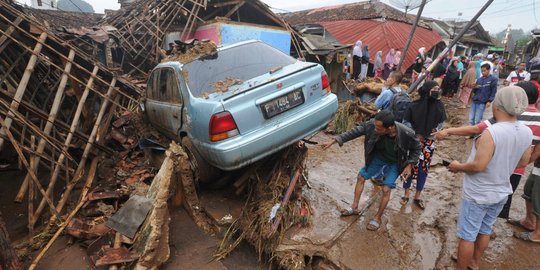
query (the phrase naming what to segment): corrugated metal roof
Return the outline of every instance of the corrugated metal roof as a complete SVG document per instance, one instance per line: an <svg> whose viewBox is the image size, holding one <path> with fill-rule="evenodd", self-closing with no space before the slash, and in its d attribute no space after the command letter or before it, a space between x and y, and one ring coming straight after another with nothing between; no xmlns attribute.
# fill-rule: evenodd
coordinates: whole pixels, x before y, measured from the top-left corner
<svg viewBox="0 0 540 270"><path fill-rule="evenodd" d="M377 51L383 51L383 60L391 48L402 50L407 42L408 36L412 28L412 25L405 23L393 21L367 20L345 20L339 21L320 22L338 41L344 44L354 44L357 40L361 40L364 45L369 45L371 59L370 62L373 63ZM413 64L419 48L424 47L428 51L443 40L437 32L423 28L418 27L409 48L409 52L404 60L402 71L404 71Z"/></svg>

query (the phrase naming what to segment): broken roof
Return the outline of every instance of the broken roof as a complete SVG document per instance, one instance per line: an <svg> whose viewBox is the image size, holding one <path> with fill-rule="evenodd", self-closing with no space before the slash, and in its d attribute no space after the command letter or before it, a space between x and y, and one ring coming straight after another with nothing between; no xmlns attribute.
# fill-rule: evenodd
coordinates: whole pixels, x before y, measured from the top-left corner
<svg viewBox="0 0 540 270"><path fill-rule="evenodd" d="M354 20L381 19L391 20L409 24L413 24L415 17L414 15L407 15L403 12L399 10L381 2L376 2L367 1L355 3L330 6L289 13L281 14L282 17L289 23L293 25L312 23L316 23L332 21ZM429 25L419 21L419 27L430 28Z"/></svg>
<svg viewBox="0 0 540 270"><path fill-rule="evenodd" d="M104 14L75 12L55 10L36 9L25 7L24 12L28 15L33 16L36 20L44 25L49 24L53 30L61 28L69 29L70 28L79 28L84 27L89 28L98 25L99 21L104 18Z"/></svg>
<svg viewBox="0 0 540 270"><path fill-rule="evenodd" d="M346 20L342 21L320 22L339 42L346 44L354 44L358 39L362 40L364 45L369 45L371 57L370 62L374 62L376 51L383 51L383 59L391 48L402 50L408 38L408 34L411 30L411 25L405 23L393 21L367 20ZM409 48L409 52L403 62L402 71L406 70L413 63L419 49L424 46L428 51L442 41L440 36L437 32L423 28L418 27Z"/></svg>
<svg viewBox="0 0 540 270"><path fill-rule="evenodd" d="M464 43L473 43L477 44L490 46L494 46L494 42L489 34L483 27L479 21L476 21L471 27L470 29L463 37L460 41ZM455 35L463 29L468 22L468 21L443 20L429 19L434 28L438 31L440 35L447 37L451 37Z"/></svg>

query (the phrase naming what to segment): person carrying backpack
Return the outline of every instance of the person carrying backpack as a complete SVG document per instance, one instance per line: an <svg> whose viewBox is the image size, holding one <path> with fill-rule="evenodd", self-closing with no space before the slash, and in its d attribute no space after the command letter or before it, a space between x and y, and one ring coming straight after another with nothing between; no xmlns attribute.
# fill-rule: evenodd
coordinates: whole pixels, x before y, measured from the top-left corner
<svg viewBox="0 0 540 270"><path fill-rule="evenodd" d="M388 79L384 82L383 90L375 102L375 105L378 109L391 111L394 115L396 121L401 123L403 119L405 112L411 104L411 100L407 93L401 90L400 85L402 79L402 75L399 71L394 71L390 73Z"/></svg>

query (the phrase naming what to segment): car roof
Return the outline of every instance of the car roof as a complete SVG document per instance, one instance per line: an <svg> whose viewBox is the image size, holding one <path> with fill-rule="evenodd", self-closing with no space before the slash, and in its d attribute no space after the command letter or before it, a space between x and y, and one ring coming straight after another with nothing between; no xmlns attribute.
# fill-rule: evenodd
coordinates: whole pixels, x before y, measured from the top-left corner
<svg viewBox="0 0 540 270"><path fill-rule="evenodd" d="M231 44L228 44L224 46L218 47L217 50L218 52L222 51L252 43L262 43L262 41L258 40L246 40L248 41L243 41ZM181 68L181 67L194 61L200 58L200 56L198 57L193 59L187 63L182 63L178 61L173 61L163 62L157 65L154 69L157 68L164 67L177 66Z"/></svg>

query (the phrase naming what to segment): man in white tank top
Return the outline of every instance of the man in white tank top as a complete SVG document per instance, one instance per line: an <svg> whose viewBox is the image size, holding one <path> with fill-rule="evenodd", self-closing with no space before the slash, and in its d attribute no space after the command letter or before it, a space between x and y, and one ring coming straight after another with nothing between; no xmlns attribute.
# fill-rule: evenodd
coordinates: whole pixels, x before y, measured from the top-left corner
<svg viewBox="0 0 540 270"><path fill-rule="evenodd" d="M474 144L466 164L454 160L448 167L451 172L464 172L463 190L458 222L457 234L460 239L458 247L458 262L457 269L478 269L480 260L489 243L493 225L507 200L507 196L512 193L512 187L508 180L517 166L527 166L531 153L532 131L525 125L517 121L517 116L524 112L528 104L526 92L520 87L511 86L500 89L497 93L493 103L493 114L497 120L497 123L487 128Z"/></svg>

